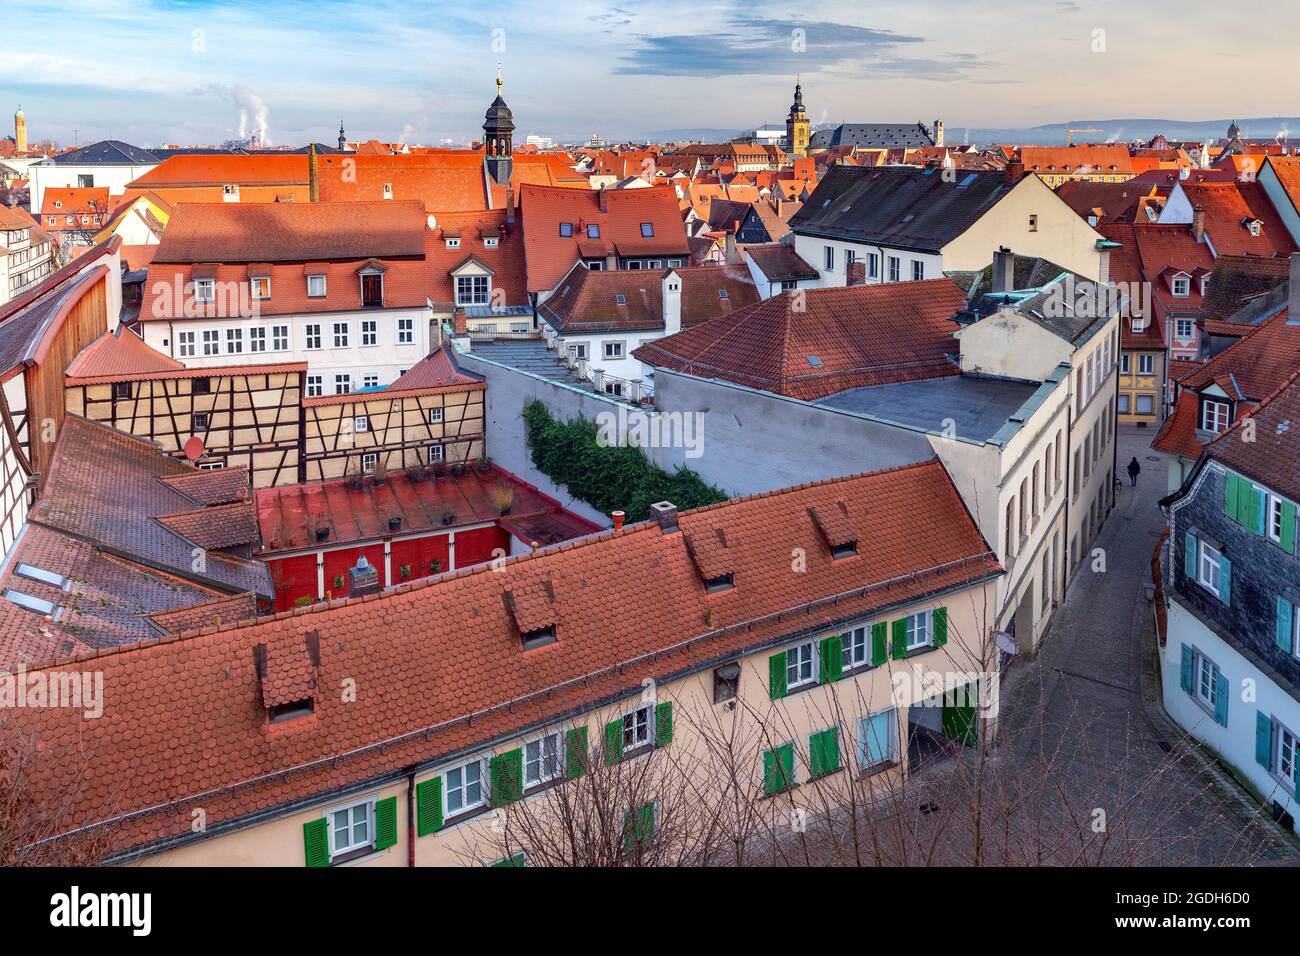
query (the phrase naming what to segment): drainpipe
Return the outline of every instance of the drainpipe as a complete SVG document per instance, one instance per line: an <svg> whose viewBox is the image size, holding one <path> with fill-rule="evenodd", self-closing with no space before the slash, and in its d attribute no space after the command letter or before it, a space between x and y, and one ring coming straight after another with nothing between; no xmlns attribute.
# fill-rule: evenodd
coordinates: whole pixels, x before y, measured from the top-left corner
<svg viewBox="0 0 1300 956"><path fill-rule="evenodd" d="M416 863L416 828L415 805L415 771L413 767L407 774L408 789L407 793L408 841L408 856L407 867L414 867Z"/></svg>

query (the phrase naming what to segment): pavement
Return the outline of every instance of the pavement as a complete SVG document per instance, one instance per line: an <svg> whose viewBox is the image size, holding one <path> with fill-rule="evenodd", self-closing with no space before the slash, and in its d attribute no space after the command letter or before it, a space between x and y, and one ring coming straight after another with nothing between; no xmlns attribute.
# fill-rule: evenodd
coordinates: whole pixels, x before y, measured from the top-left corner
<svg viewBox="0 0 1300 956"><path fill-rule="evenodd" d="M1092 548L1104 558L1104 570L1093 570L1091 556L1071 586L1035 658L1015 662L1003 680L1000 758L1021 767L1038 766L1051 784L1040 788L1037 811L1065 827L1106 834L1112 856L1130 865L1243 865L1300 863L1300 843L1280 828L1206 751L1181 732L1163 711L1151 604L1144 595L1152 554L1165 523L1157 503L1167 492L1166 458L1148 446L1154 431L1125 425L1119 429L1118 474L1125 476L1114 507ZM1136 488L1130 487L1124 468L1135 454L1143 468Z"/></svg>

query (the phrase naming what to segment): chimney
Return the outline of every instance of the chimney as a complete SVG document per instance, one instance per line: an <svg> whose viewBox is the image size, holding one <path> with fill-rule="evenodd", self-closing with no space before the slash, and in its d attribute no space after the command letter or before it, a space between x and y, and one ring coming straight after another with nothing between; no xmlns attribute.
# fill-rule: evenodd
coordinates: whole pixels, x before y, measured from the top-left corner
<svg viewBox="0 0 1300 956"><path fill-rule="evenodd" d="M681 330L681 277L675 270L670 270L662 280L662 314L665 335L673 335Z"/></svg>
<svg viewBox="0 0 1300 956"><path fill-rule="evenodd" d="M350 570L349 597L354 598L379 593L381 589L377 569L369 564L364 554L360 554L356 566Z"/></svg>
<svg viewBox="0 0 1300 956"><path fill-rule="evenodd" d="M506 221L509 225L514 223L516 214L515 195L513 187L507 189Z"/></svg>
<svg viewBox="0 0 1300 956"><path fill-rule="evenodd" d="M1196 242L1201 243L1204 241L1205 228L1205 214L1203 206L1198 205L1193 208L1192 227L1193 236Z"/></svg>
<svg viewBox="0 0 1300 956"><path fill-rule="evenodd" d="M663 534L667 535L679 532L678 519L678 508L668 500L651 504L650 509L652 514L658 522Z"/></svg>
<svg viewBox="0 0 1300 956"><path fill-rule="evenodd" d="M1098 281L1101 286L1105 286L1110 283L1109 270L1109 259L1111 254L1109 249L1104 248L1099 251L1099 276Z"/></svg>
<svg viewBox="0 0 1300 956"><path fill-rule="evenodd" d="M1300 253L1293 253L1290 257L1290 273L1288 287L1290 321L1295 322L1300 321Z"/></svg>
<svg viewBox="0 0 1300 956"><path fill-rule="evenodd" d="M618 531L622 530L625 518L625 512L621 510L612 511L613 530Z"/></svg>
<svg viewBox="0 0 1300 956"><path fill-rule="evenodd" d="M936 147L942 147L944 144L944 123L937 118L934 122L933 133L933 142Z"/></svg>
<svg viewBox="0 0 1300 956"><path fill-rule="evenodd" d="M608 206L607 187L603 185L598 192L599 194L599 207L602 214L608 214Z"/></svg>
<svg viewBox="0 0 1300 956"><path fill-rule="evenodd" d="M1014 291L1014 254L1005 247L1000 247L994 254L992 270L992 293L1008 293Z"/></svg>
<svg viewBox="0 0 1300 956"><path fill-rule="evenodd" d="M314 143L309 148L309 201L313 203L319 202L318 173L318 161Z"/></svg>
<svg viewBox="0 0 1300 956"><path fill-rule="evenodd" d="M1006 184L1013 185L1025 176L1025 170L1023 162L1018 159L1012 159L1007 164L1004 170L1004 180Z"/></svg>

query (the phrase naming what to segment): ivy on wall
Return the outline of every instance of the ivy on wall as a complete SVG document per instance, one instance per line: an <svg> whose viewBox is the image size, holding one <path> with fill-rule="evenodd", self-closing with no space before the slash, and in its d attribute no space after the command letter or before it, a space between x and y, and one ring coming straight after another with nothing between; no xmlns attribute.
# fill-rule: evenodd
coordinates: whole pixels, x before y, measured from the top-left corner
<svg viewBox="0 0 1300 956"><path fill-rule="evenodd" d="M541 401L535 400L525 406L522 413L530 455L535 466L557 484L566 486L571 494L602 513L623 510L629 522L643 520L649 516L649 505L661 501L670 501L682 510L724 501L727 497L722 491L705 483L694 471L682 468L671 474L648 461L641 450L633 446L603 447L597 442L598 428L594 422L581 418L560 422L554 419Z"/></svg>

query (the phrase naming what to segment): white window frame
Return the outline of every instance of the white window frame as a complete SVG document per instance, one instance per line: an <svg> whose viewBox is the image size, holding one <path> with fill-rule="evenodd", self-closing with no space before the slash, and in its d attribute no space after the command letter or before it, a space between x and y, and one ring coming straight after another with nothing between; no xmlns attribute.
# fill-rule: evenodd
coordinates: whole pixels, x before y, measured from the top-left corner
<svg viewBox="0 0 1300 956"><path fill-rule="evenodd" d="M309 374L306 378L306 397L320 397L323 393L323 376L319 374Z"/></svg>
<svg viewBox="0 0 1300 956"><path fill-rule="evenodd" d="M786 687L788 691L815 684L819 681L818 662L815 641L806 641L786 648Z"/></svg>
<svg viewBox="0 0 1300 956"><path fill-rule="evenodd" d="M397 344L412 344L414 340L413 332L414 326L414 320L410 318L397 318Z"/></svg>
<svg viewBox="0 0 1300 956"><path fill-rule="evenodd" d="M304 325L304 351L319 350L322 348L322 329L320 323L313 323Z"/></svg>
<svg viewBox="0 0 1300 956"><path fill-rule="evenodd" d="M362 389L378 388L380 383L380 377L378 373L365 373L362 378Z"/></svg>
<svg viewBox="0 0 1300 956"><path fill-rule="evenodd" d="M445 460L444 447L440 444L432 444L427 447L426 460L428 464L434 464Z"/></svg>
<svg viewBox="0 0 1300 956"><path fill-rule="evenodd" d="M1198 584L1217 597L1221 597L1222 575L1222 554L1205 541L1197 538L1197 568L1196 579Z"/></svg>
<svg viewBox="0 0 1300 956"><path fill-rule="evenodd" d="M361 465L363 474L372 474L378 463L378 452L363 452L361 459Z"/></svg>
<svg viewBox="0 0 1300 956"><path fill-rule="evenodd" d="M625 343L622 341L607 341L602 343L602 352L604 360L609 361L620 360L625 357Z"/></svg>
<svg viewBox="0 0 1300 956"><path fill-rule="evenodd" d="M869 663L871 655L871 627L865 625L848 630L841 635L842 647L842 671L847 672L863 666Z"/></svg>
<svg viewBox="0 0 1300 956"><path fill-rule="evenodd" d="M271 337L272 340L271 345L271 351L288 351L290 347L290 327L287 325L276 325L272 326Z"/></svg>
<svg viewBox="0 0 1300 956"><path fill-rule="evenodd" d="M353 427L354 433L364 433L369 431L369 421L367 415L359 415L354 417L354 422Z"/></svg>
<svg viewBox="0 0 1300 956"><path fill-rule="evenodd" d="M1154 356L1149 354L1139 354L1138 359L1138 374L1142 376L1150 376L1154 374Z"/></svg>
<svg viewBox="0 0 1300 956"><path fill-rule="evenodd" d="M330 808L326 814L330 860L366 849L373 849L375 842L375 798L369 798ZM348 814L347 828L349 839L348 844L340 845L336 835L337 823L336 816L344 813ZM364 810L364 817L366 838L354 842L358 821L354 815L357 810Z"/></svg>
<svg viewBox="0 0 1300 956"><path fill-rule="evenodd" d="M835 268L835 248L829 244L824 247L824 263L825 271L833 272Z"/></svg>
<svg viewBox="0 0 1300 956"><path fill-rule="evenodd" d="M377 320L371 320L363 319L360 323L361 346L375 346L378 344L377 337Z"/></svg>
<svg viewBox="0 0 1300 956"><path fill-rule="evenodd" d="M491 299L491 284L490 277L485 275L470 274L455 277L455 304L460 306L487 305Z"/></svg>
<svg viewBox="0 0 1300 956"><path fill-rule="evenodd" d="M924 262L921 260L914 260L912 263L912 281L924 281Z"/></svg>
<svg viewBox="0 0 1300 956"><path fill-rule="evenodd" d="M1182 340L1189 340L1193 338L1195 333L1195 320L1188 318L1177 318L1175 321L1175 338ZM1185 325L1188 330L1184 334L1180 329Z"/></svg>
<svg viewBox="0 0 1300 956"><path fill-rule="evenodd" d="M654 703L647 703L621 715L621 732L622 755L654 744Z"/></svg>
<svg viewBox="0 0 1300 956"><path fill-rule="evenodd" d="M351 373L341 372L334 375L334 394L351 394L353 390Z"/></svg>
<svg viewBox="0 0 1300 956"><path fill-rule="evenodd" d="M326 275L322 274L309 274L307 277L307 294L309 298L326 298L328 285ZM319 283L319 291L313 291L313 285Z"/></svg>
<svg viewBox="0 0 1300 956"><path fill-rule="evenodd" d="M271 278L267 276L250 277L251 296L253 300L262 301L271 299Z"/></svg>
<svg viewBox="0 0 1300 956"><path fill-rule="evenodd" d="M1171 292L1174 297L1187 297L1190 293L1190 278L1185 276L1180 276L1173 279L1171 285Z"/></svg>
<svg viewBox="0 0 1300 956"><path fill-rule="evenodd" d="M350 322L346 321L336 321L331 323L332 327L331 338L333 349L343 349L350 348Z"/></svg>
<svg viewBox="0 0 1300 956"><path fill-rule="evenodd" d="M543 734L525 741L523 748L524 778L524 789L539 787L564 777L564 748L561 734L557 732ZM548 743L554 748L548 757L547 750ZM529 756L532 750L536 751L535 755Z"/></svg>
<svg viewBox="0 0 1300 956"><path fill-rule="evenodd" d="M248 331L249 333L249 352L267 352L267 336L265 327L250 327Z"/></svg>
<svg viewBox="0 0 1300 956"><path fill-rule="evenodd" d="M861 765L859 769L863 771L897 762L899 749L898 738L898 717L896 708L891 707L859 718L857 728L858 759ZM872 720L883 715L891 715L888 724L888 739L885 743L884 750L880 760L868 763L867 733Z"/></svg>
<svg viewBox="0 0 1300 956"><path fill-rule="evenodd" d="M214 356L220 354L220 329L205 329L202 334L203 356Z"/></svg>
<svg viewBox="0 0 1300 956"><path fill-rule="evenodd" d="M178 355L181 357L195 357L197 353L196 333L193 331L182 331L177 333L177 341Z"/></svg>
<svg viewBox="0 0 1300 956"><path fill-rule="evenodd" d="M441 407L427 409L427 418L429 424L441 424L444 420L444 409Z"/></svg>
<svg viewBox="0 0 1300 956"><path fill-rule="evenodd" d="M906 650L910 651L926 647L932 646L934 637L932 615L932 609L928 609L906 617Z"/></svg>
<svg viewBox="0 0 1300 956"><path fill-rule="evenodd" d="M1219 434L1226 430L1231 424L1231 403L1208 399L1202 403L1200 421L1201 430L1215 434Z"/></svg>
<svg viewBox="0 0 1300 956"><path fill-rule="evenodd" d="M1275 778L1287 785L1294 791L1296 761L1300 756L1297 751L1300 746L1300 736L1292 732L1284 725L1274 718L1273 723L1273 756L1272 767ZM1289 740L1290 760L1286 758L1288 739Z"/></svg>
<svg viewBox="0 0 1300 956"><path fill-rule="evenodd" d="M1282 544L1282 519L1283 499L1271 493L1266 493L1265 529L1267 537L1275 543Z"/></svg>
<svg viewBox="0 0 1300 956"><path fill-rule="evenodd" d="M226 354L243 354L243 330L239 328L228 328L226 331Z"/></svg>
<svg viewBox="0 0 1300 956"><path fill-rule="evenodd" d="M488 801L488 792L484 758L479 757L448 768L442 773L443 783L443 805L444 821L455 819L485 806ZM474 766L477 770L478 798L471 803L467 799L471 784L467 778L467 769ZM452 794L458 792L462 794L462 805L454 810L451 805ZM460 773L461 786L453 786L453 775Z"/></svg>
<svg viewBox="0 0 1300 956"><path fill-rule="evenodd" d="M1211 713L1215 713L1218 691L1218 683L1217 679L1221 672L1216 663L1198 651L1194 659L1193 692L1195 699Z"/></svg>
<svg viewBox="0 0 1300 956"><path fill-rule="evenodd" d="M207 304L213 302L215 298L215 280L208 278L194 280L194 302L199 303Z"/></svg>
<svg viewBox="0 0 1300 956"><path fill-rule="evenodd" d="M894 282L900 281L901 275L901 261L900 257L894 256L887 256L887 271L888 269L887 281Z"/></svg>

